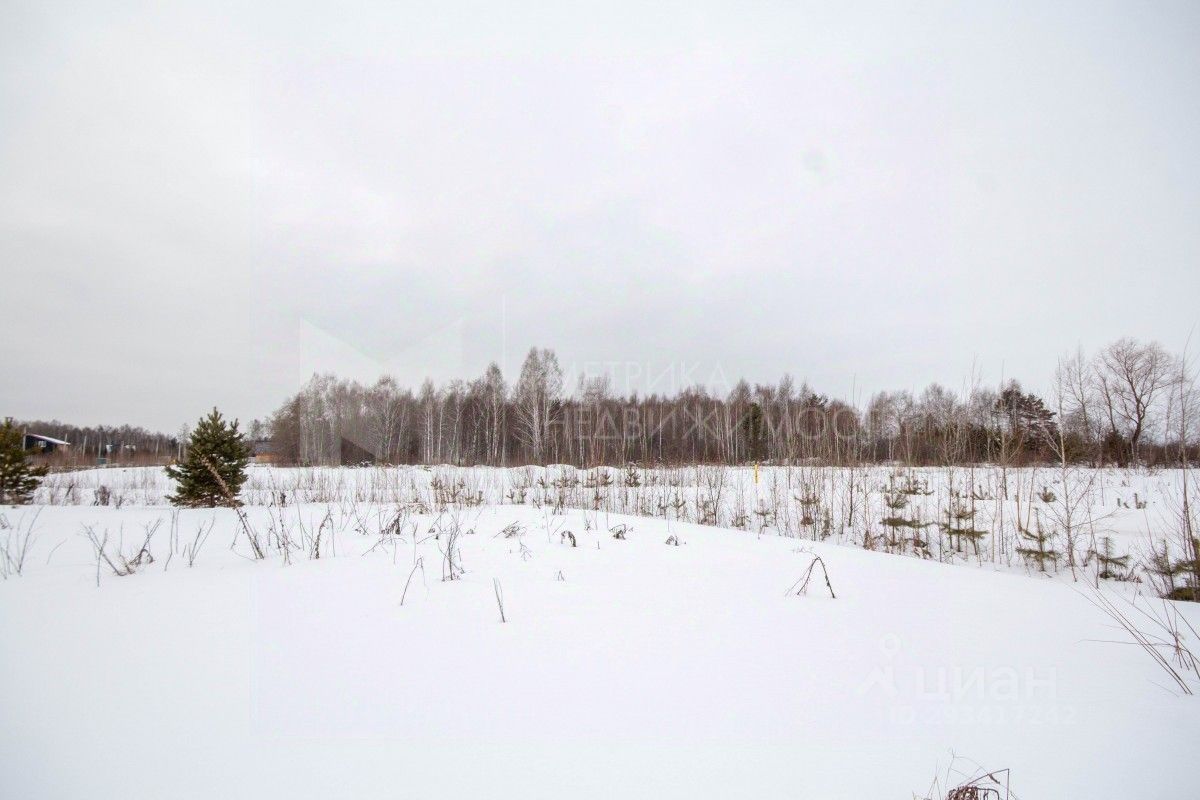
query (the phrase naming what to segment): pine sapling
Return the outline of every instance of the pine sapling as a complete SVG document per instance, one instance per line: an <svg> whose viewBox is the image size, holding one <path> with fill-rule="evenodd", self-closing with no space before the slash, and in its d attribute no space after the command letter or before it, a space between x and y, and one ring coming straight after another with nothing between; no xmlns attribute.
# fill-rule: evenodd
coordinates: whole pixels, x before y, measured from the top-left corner
<svg viewBox="0 0 1200 800"><path fill-rule="evenodd" d="M177 483L176 492L169 498L173 505L191 507L238 506L237 497L247 477L246 471L250 455L237 421L228 424L215 407L210 414L200 420L191 436L184 461L166 468L167 475Z"/></svg>
<svg viewBox="0 0 1200 800"><path fill-rule="evenodd" d="M949 536L952 544L959 552L963 552L963 544L964 540L972 544L976 556L980 554L979 543L982 538L987 535L987 531L975 529L973 525L976 512L973 508L954 504L947 510L947 517L946 522L940 524L941 529Z"/></svg>
<svg viewBox="0 0 1200 800"><path fill-rule="evenodd" d="M21 505L28 503L48 470L47 465L32 466L24 450L24 436L10 417L0 424L0 504Z"/></svg>
<svg viewBox="0 0 1200 800"><path fill-rule="evenodd" d="M1145 568L1151 577L1160 595L1164 597L1172 597L1176 589L1176 582L1175 577L1178 571L1175 562L1171 559L1167 541L1163 539L1160 547L1152 544Z"/></svg>
<svg viewBox="0 0 1200 800"><path fill-rule="evenodd" d="M1200 573L1200 558L1196 555L1200 550L1200 540L1192 539L1190 558L1176 560L1173 565L1174 573L1184 575L1184 585L1174 589L1170 595L1170 599L1179 600L1200 601L1200 582L1197 578Z"/></svg>
<svg viewBox="0 0 1200 800"><path fill-rule="evenodd" d="M1046 572L1046 561L1051 561L1057 571L1057 562L1061 553L1053 548L1054 533L1045 529L1040 520L1040 514L1035 514L1035 526L1032 531L1028 528L1018 523L1018 532L1022 539L1030 545L1026 547L1017 547L1017 553L1023 557L1027 562L1037 562L1039 571Z"/></svg>
<svg viewBox="0 0 1200 800"><path fill-rule="evenodd" d="M1130 558L1128 554L1120 556L1116 556L1111 536L1104 536L1101 541L1101 548L1097 550L1092 550L1090 554L1097 560L1099 578L1123 580L1127 575L1128 563Z"/></svg>

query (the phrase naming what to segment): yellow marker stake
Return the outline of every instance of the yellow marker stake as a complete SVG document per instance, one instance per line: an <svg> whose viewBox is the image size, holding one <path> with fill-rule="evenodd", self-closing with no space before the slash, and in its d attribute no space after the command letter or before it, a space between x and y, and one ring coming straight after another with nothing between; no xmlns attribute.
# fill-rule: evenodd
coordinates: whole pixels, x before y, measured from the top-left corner
<svg viewBox="0 0 1200 800"><path fill-rule="evenodd" d="M759 475L758 462L755 462L754 467L754 481L757 485L759 481Z"/></svg>

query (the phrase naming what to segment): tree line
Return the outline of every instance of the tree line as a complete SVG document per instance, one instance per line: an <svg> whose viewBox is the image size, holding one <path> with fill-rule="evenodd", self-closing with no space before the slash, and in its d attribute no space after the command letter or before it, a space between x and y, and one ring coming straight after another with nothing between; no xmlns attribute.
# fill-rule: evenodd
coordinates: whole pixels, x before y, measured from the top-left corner
<svg viewBox="0 0 1200 800"><path fill-rule="evenodd" d="M427 379L416 392L385 376L372 385L316 374L266 422L251 428L269 432L277 462L304 465L441 463L502 465L567 463L583 466L632 463L793 463L813 460L833 464L896 461L917 465L981 462L1019 464L1066 460L1090 464L1173 463L1197 458L1195 422L1191 411L1195 382L1184 360L1156 344L1121 338L1089 358L1080 352L1060 359L1047 398L1027 391L1015 380L995 388L975 385L957 393L935 383L921 392L878 392L861 409L785 377L776 384L738 383L726 394L695 386L669 393L617 394L608 376L581 377L571 391L553 350L531 348L512 386L494 362L475 380L455 380L438 387Z"/></svg>
<svg viewBox="0 0 1200 800"><path fill-rule="evenodd" d="M188 438L186 429L176 436L154 432L141 427L128 425L112 426L81 426L54 420L18 420L13 423L20 432L48 436L68 442L71 447L56 452L54 461L66 463L94 464L97 458L107 458L110 462L126 464L159 463L179 456L181 451L180 443Z"/></svg>

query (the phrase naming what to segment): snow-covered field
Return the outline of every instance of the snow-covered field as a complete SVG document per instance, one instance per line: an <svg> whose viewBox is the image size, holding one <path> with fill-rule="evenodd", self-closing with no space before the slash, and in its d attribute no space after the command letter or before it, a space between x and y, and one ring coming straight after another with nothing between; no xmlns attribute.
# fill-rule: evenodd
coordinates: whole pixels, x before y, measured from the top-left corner
<svg viewBox="0 0 1200 800"><path fill-rule="evenodd" d="M51 476L33 506L0 510L10 561L29 543L19 576L10 565L0 587L0 798L315 797L663 797L913 798L977 771L1009 768L1014 798L1177 798L1198 796L1193 764L1200 735L1200 706L1134 645L1090 601L1096 584L1120 603L1150 588L1139 563L1160 538L1173 548L1178 472L762 469L615 470L440 468L293 470L255 467L245 490L244 520L233 509L174 511L163 500L171 488L158 470L102 470ZM1053 531L1060 556L1043 570L1016 551L1034 518ZM1107 535L1129 561L1129 581L1097 580L1092 548ZM929 524L970 506L979 549ZM1198 627L1194 605L1174 604ZM889 515L924 527L886 526ZM813 569L805 594L795 584Z"/></svg>
<svg viewBox="0 0 1200 800"><path fill-rule="evenodd" d="M1164 548L1174 560L1185 556L1178 534L1182 476L1179 470L939 468L720 467L712 466L580 470L561 465L504 469L483 467L290 468L254 467L241 496L249 506L313 504L347 513L346 508L403 507L417 513L441 510L447 506L528 505L539 508L604 511L848 545L950 563L967 563L1023 572L1067 573L1076 581L1100 571L1094 552L1128 557L1127 578L1149 579L1144 567ZM165 506L172 488L162 469L130 468L52 474L37 493L36 502L47 505ZM1057 554L1038 563L1018 551L1038 547L1020 532L1046 534L1044 549ZM979 537L956 537L942 529L946 525L980 532ZM1193 494L1200 490L1200 481L1193 471L1188 478Z"/></svg>

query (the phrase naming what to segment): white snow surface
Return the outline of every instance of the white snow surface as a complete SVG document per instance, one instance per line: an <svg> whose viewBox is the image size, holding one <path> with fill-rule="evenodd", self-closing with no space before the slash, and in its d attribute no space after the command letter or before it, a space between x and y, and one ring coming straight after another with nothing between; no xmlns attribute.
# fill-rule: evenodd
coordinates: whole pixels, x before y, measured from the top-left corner
<svg viewBox="0 0 1200 800"><path fill-rule="evenodd" d="M255 561L235 510L172 510L162 499L170 489L158 470L75 472L70 496L61 474L40 491L41 505L0 509L7 541L34 530L24 568L0 583L0 798L238 798L421 797L472 798L925 798L935 777L1009 768L1014 798L1177 798L1197 796L1194 762L1200 737L1200 699L1173 692L1166 675L1089 602L1088 567L1043 574L1010 557L906 557L864 549L852 530L815 541L783 523L737 530L685 521L687 509L652 518L540 501L514 505L506 470L469 470L471 504L440 504L426 492L438 469L288 471L257 467L247 489L246 523L264 540L284 529L296 544L287 565L277 546ZM1104 528L1130 549L1170 515L1157 508L1128 510L1106 495ZM122 578L97 563L84 529L109 536L108 553L132 558L156 521L149 562ZM1165 474L1126 476L1105 473L1103 492L1163 504ZM788 592L818 556L823 561L837 599L830 598L818 566L804 596ZM449 534L457 529L462 576L444 581ZM121 507L85 505L102 482L123 494ZM777 476L737 470L733 482L754 492ZM190 567L185 547L209 525L212 531ZM1130 598L1137 585L1103 581L1102 591ZM321 497L305 496L300 486L319 473ZM1175 604L1195 626L1200 618L1191 604ZM662 497L688 489L665 480ZM623 541L610 532L621 523L632 528ZM499 532L515 522L522 533L508 538ZM744 498L751 514L763 497Z"/></svg>

